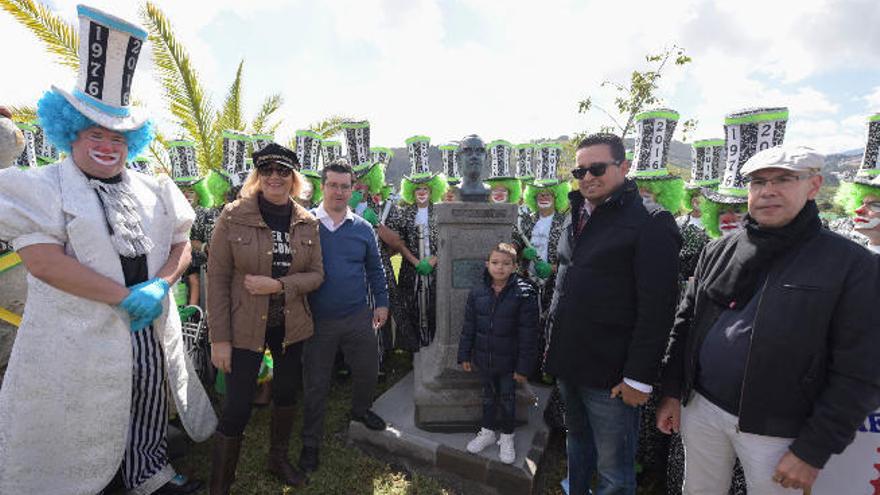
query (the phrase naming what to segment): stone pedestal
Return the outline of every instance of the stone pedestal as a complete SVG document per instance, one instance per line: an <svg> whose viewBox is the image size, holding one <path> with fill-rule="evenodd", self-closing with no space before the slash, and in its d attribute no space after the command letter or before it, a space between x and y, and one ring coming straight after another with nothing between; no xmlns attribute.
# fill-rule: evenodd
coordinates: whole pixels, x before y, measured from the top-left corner
<svg viewBox="0 0 880 495"><path fill-rule="evenodd" d="M478 203L454 202L437 204L434 208L435 220L438 227L438 265L436 285L436 335L430 346L421 349L414 357L414 424L423 430L445 432L474 431L479 424L482 412L481 383L476 373L465 373L457 362L458 343L463 321L467 296L471 288L483 282L482 276L489 251L500 242L511 242L512 232L518 210L515 205ZM520 387L517 393L517 421L527 422L527 408L535 403L535 398Z"/></svg>

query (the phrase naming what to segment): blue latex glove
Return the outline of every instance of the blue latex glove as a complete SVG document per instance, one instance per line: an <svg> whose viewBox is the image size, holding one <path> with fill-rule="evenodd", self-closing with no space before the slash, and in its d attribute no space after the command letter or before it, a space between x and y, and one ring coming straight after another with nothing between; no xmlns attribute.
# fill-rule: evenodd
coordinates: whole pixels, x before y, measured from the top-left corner
<svg viewBox="0 0 880 495"><path fill-rule="evenodd" d="M156 278L130 287L130 294L120 303L120 307L127 311L132 318L133 321L147 318L154 319L160 315L162 310L162 303L166 296L170 287L164 279Z"/></svg>

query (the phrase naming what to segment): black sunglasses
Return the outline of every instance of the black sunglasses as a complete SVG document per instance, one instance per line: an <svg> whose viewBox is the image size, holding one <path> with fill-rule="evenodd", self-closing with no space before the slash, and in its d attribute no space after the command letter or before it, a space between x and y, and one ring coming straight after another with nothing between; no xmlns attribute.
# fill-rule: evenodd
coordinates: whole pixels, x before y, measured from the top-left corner
<svg viewBox="0 0 880 495"><path fill-rule="evenodd" d="M589 167L578 167L571 170L572 175L578 180L583 179L588 172L595 177L599 177L605 175L608 165L619 165L621 161L615 161L610 163L595 163Z"/></svg>
<svg viewBox="0 0 880 495"><path fill-rule="evenodd" d="M273 172L277 173L280 177L284 178L288 177L292 174L293 170L289 168L281 166L266 165L259 168L258 171L260 175L267 178L271 176Z"/></svg>

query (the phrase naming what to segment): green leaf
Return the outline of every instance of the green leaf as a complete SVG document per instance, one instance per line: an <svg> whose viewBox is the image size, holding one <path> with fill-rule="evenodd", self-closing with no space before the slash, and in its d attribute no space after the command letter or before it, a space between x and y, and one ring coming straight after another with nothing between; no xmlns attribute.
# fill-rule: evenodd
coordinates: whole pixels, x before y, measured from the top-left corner
<svg viewBox="0 0 880 495"><path fill-rule="evenodd" d="M283 104L283 97L279 94L274 94L265 99L257 115L254 119L252 125L252 131L257 134L264 133L268 130L273 130L278 127L279 123L271 127L267 126L268 121L271 117Z"/></svg>
<svg viewBox="0 0 880 495"><path fill-rule="evenodd" d="M75 70L79 70L78 43L78 32L75 26L69 23L50 11L48 7L30 0L0 0L0 8L8 12L24 26L30 30L42 41L49 52L55 55L59 64L69 67ZM14 49L14 42L10 40L7 49Z"/></svg>
<svg viewBox="0 0 880 495"><path fill-rule="evenodd" d="M215 130L218 134L225 130L231 130L244 131L246 127L242 114L241 103L241 93L243 66L244 61L242 60L239 65L233 82L229 89L222 109L217 118L215 125Z"/></svg>
<svg viewBox="0 0 880 495"><path fill-rule="evenodd" d="M350 117L335 115L313 124L308 129L321 135L321 139L328 139L336 135L341 129L341 123L352 120Z"/></svg>
<svg viewBox="0 0 880 495"><path fill-rule="evenodd" d="M155 76L163 89L165 99L173 116L178 119L181 126L190 139L195 141L199 165L203 172L219 167L219 155L215 151L219 141L214 126L216 115L185 49L175 36L170 22L163 12L153 3L147 2L142 11L142 16L147 27L152 47Z"/></svg>
<svg viewBox="0 0 880 495"><path fill-rule="evenodd" d="M17 122L32 122L37 121L36 108L31 106L9 106L8 109L12 115L12 119Z"/></svg>

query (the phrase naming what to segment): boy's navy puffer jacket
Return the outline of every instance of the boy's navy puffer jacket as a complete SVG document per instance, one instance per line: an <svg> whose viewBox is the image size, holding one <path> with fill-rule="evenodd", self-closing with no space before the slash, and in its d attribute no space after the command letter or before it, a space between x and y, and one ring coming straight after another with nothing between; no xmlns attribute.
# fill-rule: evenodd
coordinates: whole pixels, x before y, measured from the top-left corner
<svg viewBox="0 0 880 495"><path fill-rule="evenodd" d="M530 283L516 274L512 274L506 286L497 296L491 285L491 278L487 269L483 275L484 283L472 289L468 296L464 321L459 343L458 362L470 361L478 371L493 374L511 373L515 372L527 376L534 370L538 352L538 304L536 291Z"/></svg>

